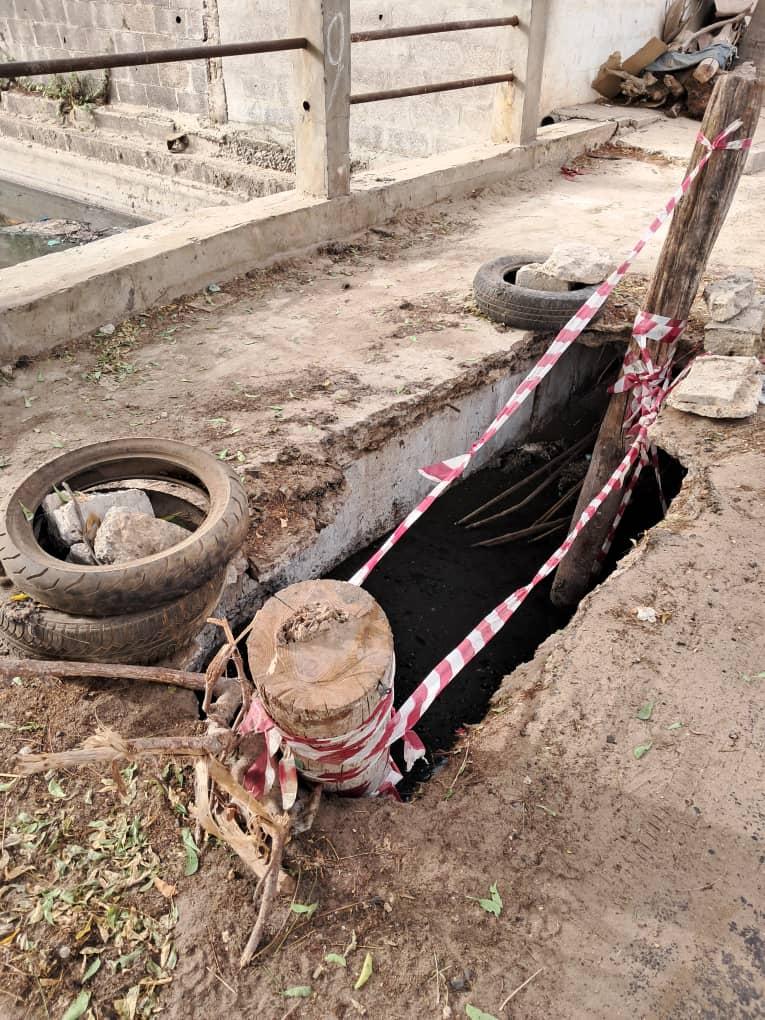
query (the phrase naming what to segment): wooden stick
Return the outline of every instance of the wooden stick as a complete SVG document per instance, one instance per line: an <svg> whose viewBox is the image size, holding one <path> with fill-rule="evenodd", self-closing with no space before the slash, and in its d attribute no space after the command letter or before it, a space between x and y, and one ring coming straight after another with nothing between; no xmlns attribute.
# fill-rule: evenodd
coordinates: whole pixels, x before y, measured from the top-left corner
<svg viewBox="0 0 765 1020"><path fill-rule="evenodd" d="M252 959L257 949L262 937L266 921L276 894L285 842L285 834L281 829L277 829L272 839L271 858L267 875L262 888L262 898L256 922L240 959L240 969L244 968Z"/></svg>
<svg viewBox="0 0 765 1020"><path fill-rule="evenodd" d="M502 1003L499 1011L501 1012L517 994L521 991L546 968L541 967L520 985L510 993Z"/></svg>
<svg viewBox="0 0 765 1020"><path fill-rule="evenodd" d="M578 441L571 447L565 450L528 476L506 489L456 522L458 524L466 524L477 516L483 511L495 505L499 502L538 478L543 476L550 470L556 467L561 463L566 463L571 459L594 438L597 430L592 430L589 434Z"/></svg>
<svg viewBox="0 0 765 1020"><path fill-rule="evenodd" d="M729 150L714 153L710 161L676 210L643 306L647 312L686 320L704 274L707 261L727 214L748 156L747 150ZM552 601L559 606L576 605L588 589L593 572L597 569L597 557L616 514L622 494L616 490L606 501L578 538L558 569L552 591ZM706 112L701 131L711 140L737 119L744 124L735 134L735 138L752 137L759 116L761 88L753 64L744 64L718 79ZM572 527L591 500L602 488L622 459L625 451L624 421L629 394L614 394L601 427L588 473L573 516ZM648 350L656 366L663 364L668 354L668 345L649 340ZM688 167L694 167L707 151L697 141ZM639 350L633 341L631 351Z"/></svg>
<svg viewBox="0 0 765 1020"><path fill-rule="evenodd" d="M10 680L17 676L34 676L44 679L87 679L135 680L180 687L197 691L205 691L205 675L155 666L146 666L100 663L57 661L7 658L0 656L0 680Z"/></svg>
<svg viewBox="0 0 765 1020"><path fill-rule="evenodd" d="M494 538L475 543L472 547L490 547L505 544L525 538L537 535L541 532L547 532L563 525L567 523L568 518L560 518L556 520L538 523L530 527L498 536Z"/></svg>
<svg viewBox="0 0 765 1020"><path fill-rule="evenodd" d="M16 759L18 772L22 775L29 775L47 771L51 769L69 768L88 764L137 759L155 755L171 755L175 757L197 757L221 753L224 749L221 740L208 736L190 736L125 739L112 730L102 729L86 740L81 747L58 753L31 753L19 754Z"/></svg>

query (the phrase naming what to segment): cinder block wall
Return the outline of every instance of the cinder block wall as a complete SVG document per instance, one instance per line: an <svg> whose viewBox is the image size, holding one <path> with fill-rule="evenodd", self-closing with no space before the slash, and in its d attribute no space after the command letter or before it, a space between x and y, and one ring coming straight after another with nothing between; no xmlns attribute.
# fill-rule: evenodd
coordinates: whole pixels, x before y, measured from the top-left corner
<svg viewBox="0 0 765 1020"><path fill-rule="evenodd" d="M184 0L182 5L171 0L34 0L0 0L0 48L8 59L49 59L106 52L138 51L199 43L206 39L206 0ZM208 112L207 66L204 61L191 62L112 70L112 101L205 117Z"/></svg>

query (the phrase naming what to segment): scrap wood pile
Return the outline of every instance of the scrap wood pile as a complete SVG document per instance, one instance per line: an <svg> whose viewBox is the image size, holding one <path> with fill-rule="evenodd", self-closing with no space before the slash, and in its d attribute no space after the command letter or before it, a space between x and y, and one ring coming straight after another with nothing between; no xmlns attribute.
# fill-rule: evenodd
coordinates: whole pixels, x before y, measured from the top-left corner
<svg viewBox="0 0 765 1020"><path fill-rule="evenodd" d="M650 108L664 108L668 116L676 117L682 114L702 120L717 77L734 65L740 43L751 21L759 0L717 0L712 4L699 0L668 0L661 39L652 38L634 54L623 61L620 52L613 52L600 68L592 87L607 99Z"/></svg>

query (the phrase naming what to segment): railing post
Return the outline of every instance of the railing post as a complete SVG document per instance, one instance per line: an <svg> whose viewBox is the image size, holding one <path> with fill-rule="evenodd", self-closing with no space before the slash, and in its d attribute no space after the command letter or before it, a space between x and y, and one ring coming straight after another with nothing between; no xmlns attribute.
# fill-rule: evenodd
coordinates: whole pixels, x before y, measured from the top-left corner
<svg viewBox="0 0 765 1020"><path fill-rule="evenodd" d="M295 53L295 98L297 109L295 134L297 190L310 195L327 198L348 194L350 189L349 99L350 89L350 0L290 0L291 34L308 38L309 48Z"/></svg>
<svg viewBox="0 0 765 1020"><path fill-rule="evenodd" d="M520 16L520 23L517 29L513 29L512 41L518 40L519 45L513 49L521 54L511 69L516 73L515 81L498 88L495 103L492 137L495 142L510 142L523 145L533 142L536 138L540 117L540 101L543 73L550 0L517 0L513 11Z"/></svg>

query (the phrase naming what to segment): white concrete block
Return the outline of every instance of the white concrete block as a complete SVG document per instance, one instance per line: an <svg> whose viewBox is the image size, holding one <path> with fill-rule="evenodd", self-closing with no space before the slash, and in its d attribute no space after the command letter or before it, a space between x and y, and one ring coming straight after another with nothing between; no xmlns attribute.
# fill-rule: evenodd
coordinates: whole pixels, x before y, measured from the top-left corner
<svg viewBox="0 0 765 1020"><path fill-rule="evenodd" d="M544 271L541 263L532 263L520 268L516 274L516 286L537 290L551 292L566 292L570 289L568 283Z"/></svg>
<svg viewBox="0 0 765 1020"><path fill-rule="evenodd" d="M98 563L111 564L128 562L157 554L178 544L189 537L189 531L169 521L154 517L153 514L141 513L120 507L114 507L106 514L95 538L94 549Z"/></svg>
<svg viewBox="0 0 765 1020"><path fill-rule="evenodd" d="M557 246L548 260L543 264L542 269L547 273L569 283L598 284L604 281L616 267L618 261L610 254L586 244L574 243L566 243Z"/></svg>
<svg viewBox="0 0 765 1020"><path fill-rule="evenodd" d="M714 355L697 359L686 377L677 386L668 397L668 404L678 410L711 418L739 419L749 417L756 413L762 388L761 366L759 360L753 357L726 357Z"/></svg>
<svg viewBox="0 0 765 1020"><path fill-rule="evenodd" d="M755 299L755 281L751 271L741 271L709 284L704 291L704 296L712 319L719 322L724 322L731 319L749 307Z"/></svg>
<svg viewBox="0 0 765 1020"><path fill-rule="evenodd" d="M705 330L705 350L715 354L759 357L763 350L763 331L765 327L765 299L761 297L748 308L726 321L708 323Z"/></svg>
<svg viewBox="0 0 765 1020"><path fill-rule="evenodd" d="M82 517L86 525L90 524L94 535L110 509L114 507L122 507L153 516L153 508L144 491L136 489L103 492L92 492L78 496L77 500ZM56 542L67 549L82 542L81 527L77 510L71 501L63 502L61 497L54 493L43 500L42 506L51 535Z"/></svg>

